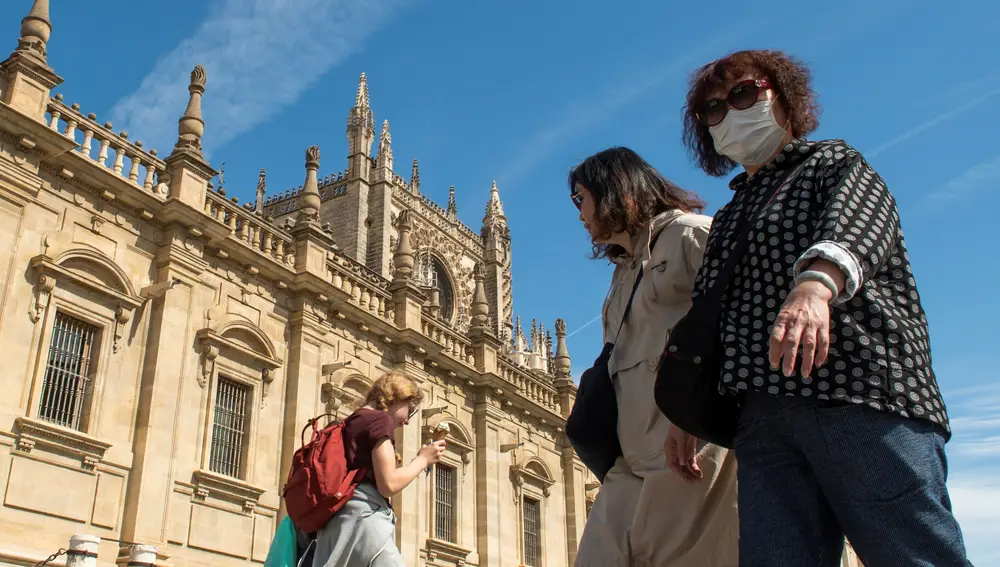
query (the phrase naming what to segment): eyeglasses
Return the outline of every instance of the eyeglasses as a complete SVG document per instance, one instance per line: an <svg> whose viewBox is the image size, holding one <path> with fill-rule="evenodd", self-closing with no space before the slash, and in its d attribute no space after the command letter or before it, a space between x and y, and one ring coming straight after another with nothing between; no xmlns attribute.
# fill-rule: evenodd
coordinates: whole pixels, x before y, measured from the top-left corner
<svg viewBox="0 0 1000 567"><path fill-rule="evenodd" d="M570 196L570 197L576 208L580 209L582 206L583 197L579 192L573 191Z"/></svg>
<svg viewBox="0 0 1000 567"><path fill-rule="evenodd" d="M409 414L407 420L411 420L415 418L419 411L419 407L420 406L412 408L412 409Z"/></svg>
<svg viewBox="0 0 1000 567"><path fill-rule="evenodd" d="M756 103L761 93L772 86L766 78L761 79L753 79L739 82L730 89L725 98L715 98L704 101L697 109L696 116L699 121L710 127L715 126L722 122L731 107L736 110L746 110Z"/></svg>

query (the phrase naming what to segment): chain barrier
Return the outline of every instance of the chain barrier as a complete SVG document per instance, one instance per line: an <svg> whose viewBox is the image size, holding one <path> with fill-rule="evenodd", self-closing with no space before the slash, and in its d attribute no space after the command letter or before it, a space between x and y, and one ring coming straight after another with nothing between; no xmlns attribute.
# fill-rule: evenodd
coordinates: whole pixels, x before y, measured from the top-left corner
<svg viewBox="0 0 1000 567"><path fill-rule="evenodd" d="M43 567L47 565L59 557L67 554L67 549L59 549L57 552L51 555L43 561L37 563L32 567Z"/></svg>

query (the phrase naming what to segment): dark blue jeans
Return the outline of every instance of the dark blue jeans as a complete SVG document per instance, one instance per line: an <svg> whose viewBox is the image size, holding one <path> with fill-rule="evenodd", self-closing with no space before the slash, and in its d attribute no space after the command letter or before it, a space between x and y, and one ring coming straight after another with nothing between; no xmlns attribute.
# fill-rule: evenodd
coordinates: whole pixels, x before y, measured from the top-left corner
<svg viewBox="0 0 1000 567"><path fill-rule="evenodd" d="M841 557L845 534L866 567L969 567L960 526L953 515L946 485L947 469L943 433L929 422L886 414L863 406L777 396L751 392L740 420L735 449L738 465L741 567L836 567Z"/></svg>

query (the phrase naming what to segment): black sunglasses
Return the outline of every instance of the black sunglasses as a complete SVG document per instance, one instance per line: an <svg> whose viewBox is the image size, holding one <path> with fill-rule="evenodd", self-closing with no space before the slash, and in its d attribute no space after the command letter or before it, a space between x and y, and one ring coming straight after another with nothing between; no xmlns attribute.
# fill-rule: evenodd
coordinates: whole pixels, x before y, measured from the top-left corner
<svg viewBox="0 0 1000 567"><path fill-rule="evenodd" d="M736 110L745 110L753 106L759 98L761 93L771 87L769 81L764 77L763 79L753 79L739 82L730 89L725 98L716 98L705 100L697 109L696 116L699 121L710 127L720 124L728 113L730 107Z"/></svg>

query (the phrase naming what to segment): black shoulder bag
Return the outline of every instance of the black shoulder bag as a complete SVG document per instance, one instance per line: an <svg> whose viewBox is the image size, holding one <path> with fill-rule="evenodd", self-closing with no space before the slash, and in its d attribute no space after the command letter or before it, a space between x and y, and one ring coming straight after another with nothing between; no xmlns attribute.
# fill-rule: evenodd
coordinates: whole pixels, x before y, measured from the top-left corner
<svg viewBox="0 0 1000 567"><path fill-rule="evenodd" d="M707 442L733 449L738 420L742 409L742 397L720 390L719 381L721 373L720 364L722 346L719 327L722 308L722 298L739 263L745 255L750 242L749 233L759 214L768 208L780 191L792 181L808 160L793 170L757 213L743 220L734 239L735 245L730 249L728 258L708 289L694 300L689 311L672 329L660 362L654 387L654 396L657 406L673 425Z"/></svg>
<svg viewBox="0 0 1000 567"><path fill-rule="evenodd" d="M608 366L614 343L607 342L592 367L582 374L574 403L566 424L566 434L578 456L588 469L603 483L608 472L623 453L618 435L618 415L617 398ZM640 267L627 302L616 336L616 340L631 309L634 298L643 276L644 267ZM649 243L650 250L655 244L658 234Z"/></svg>

